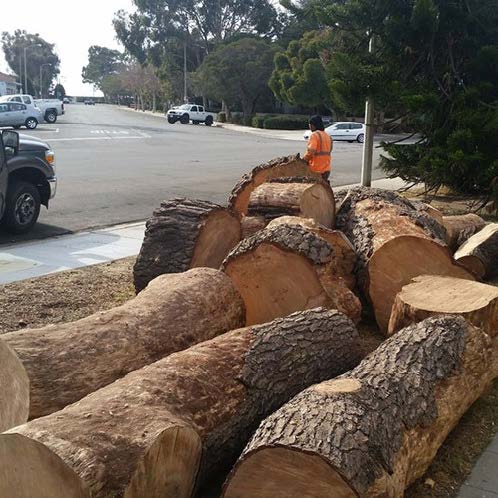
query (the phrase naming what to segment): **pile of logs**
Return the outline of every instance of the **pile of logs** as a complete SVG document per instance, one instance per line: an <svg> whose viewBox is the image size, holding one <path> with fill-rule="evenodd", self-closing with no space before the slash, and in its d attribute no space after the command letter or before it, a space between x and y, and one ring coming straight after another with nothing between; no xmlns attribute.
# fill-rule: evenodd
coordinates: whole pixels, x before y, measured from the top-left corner
<svg viewBox="0 0 498 498"><path fill-rule="evenodd" d="M226 498L402 496L406 487L425 472L443 441L459 419L498 374L498 287L482 283L498 274L498 224L488 225L477 215L446 217L430 206L382 190L358 188L334 195L328 183L310 172L300 156L288 156L257 167L236 185L226 207L199 200L177 199L163 202L148 222L144 242L133 271L137 296L122 306L74 322L0 336L0 433L0 497L29 498L186 497L212 495L212 487L227 477L222 493ZM355 326L366 315L374 316L384 342L368 357Z"/></svg>

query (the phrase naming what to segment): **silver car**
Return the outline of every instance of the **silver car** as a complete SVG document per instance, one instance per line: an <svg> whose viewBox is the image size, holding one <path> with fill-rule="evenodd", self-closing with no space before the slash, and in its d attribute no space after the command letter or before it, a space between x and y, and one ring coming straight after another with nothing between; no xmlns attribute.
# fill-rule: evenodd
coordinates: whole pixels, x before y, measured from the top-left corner
<svg viewBox="0 0 498 498"><path fill-rule="evenodd" d="M35 129L43 118L40 112L35 109L29 109L27 105L15 102L0 102L0 127L11 126L18 130L21 126L25 126L28 129Z"/></svg>

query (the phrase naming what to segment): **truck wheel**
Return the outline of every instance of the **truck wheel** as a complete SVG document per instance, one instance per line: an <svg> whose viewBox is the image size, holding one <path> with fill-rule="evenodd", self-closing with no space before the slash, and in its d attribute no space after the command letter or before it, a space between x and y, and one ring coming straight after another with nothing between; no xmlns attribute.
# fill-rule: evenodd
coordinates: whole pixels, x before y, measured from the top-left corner
<svg viewBox="0 0 498 498"><path fill-rule="evenodd" d="M205 121L205 125L207 126L211 126L213 123L213 117L211 116L207 116Z"/></svg>
<svg viewBox="0 0 498 498"><path fill-rule="evenodd" d="M9 185L6 200L6 207L2 223L9 232L19 234L29 231L38 219L40 211L41 200L39 191L33 184L26 182L17 180Z"/></svg>
<svg viewBox="0 0 498 498"><path fill-rule="evenodd" d="M189 115L187 114L185 114L181 116L180 120L181 124L188 124L190 120Z"/></svg>
<svg viewBox="0 0 498 498"><path fill-rule="evenodd" d="M50 110L51 111L47 111L44 118L46 122L52 124L56 123L57 119L57 115L56 111Z"/></svg>
<svg viewBox="0 0 498 498"><path fill-rule="evenodd" d="M38 125L38 121L36 118L32 117L31 117L27 119L25 123L26 128L31 130L36 128Z"/></svg>
<svg viewBox="0 0 498 498"><path fill-rule="evenodd" d="M173 117L169 116L168 117L167 119L169 124L175 124L177 121L177 119Z"/></svg>

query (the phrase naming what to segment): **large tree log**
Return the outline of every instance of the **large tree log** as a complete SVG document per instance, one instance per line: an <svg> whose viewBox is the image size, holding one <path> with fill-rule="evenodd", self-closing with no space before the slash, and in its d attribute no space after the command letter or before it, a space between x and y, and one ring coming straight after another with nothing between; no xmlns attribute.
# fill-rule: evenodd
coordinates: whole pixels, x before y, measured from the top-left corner
<svg viewBox="0 0 498 498"><path fill-rule="evenodd" d="M473 280L474 278L469 272L455 263L444 241L446 236L445 229L433 218L394 192L377 189L357 188L349 191L342 203L337 219L337 225L346 235L353 244L357 254L357 281L366 298L372 305L376 320L381 330L387 332L388 324L395 297L400 290L415 277L424 274L444 275Z"/></svg>
<svg viewBox="0 0 498 498"><path fill-rule="evenodd" d="M446 229L447 235L446 241L449 247L454 251L468 240L472 236L481 230L486 224L484 220L479 216L475 214L464 214L466 215L444 216L443 219L443 223Z"/></svg>
<svg viewBox="0 0 498 498"><path fill-rule="evenodd" d="M123 496L130 498L189 497L192 491L202 453L199 485L211 474L233 463L262 419L304 388L314 383L346 371L360 361L359 337L351 321L338 312L316 309L300 313L259 326L236 330L171 356L129 375L57 413L31 422L0 436L0 496L14 498L66 498Z"/></svg>
<svg viewBox="0 0 498 498"><path fill-rule="evenodd" d="M242 235L242 239L247 238L262 230L267 226L267 222L265 218L261 216L243 216L241 220Z"/></svg>
<svg viewBox="0 0 498 498"><path fill-rule="evenodd" d="M443 441L469 407L482 393L498 373L498 357L487 335L460 317L436 317L406 328L383 343L356 368L343 376L308 388L264 421L256 432L231 475L225 489L224 498L300 498L306 495L315 498L402 497L406 487L425 472Z"/></svg>
<svg viewBox="0 0 498 498"><path fill-rule="evenodd" d="M307 183L307 182L294 183L276 181L263 184L258 187L251 193L248 210L248 214L252 216L261 216L268 220L287 215L293 215L305 218L310 218L328 228L332 228L335 223L335 204L333 192L329 185L324 182Z"/></svg>
<svg viewBox="0 0 498 498"><path fill-rule="evenodd" d="M311 232L300 227L283 225L270 229L266 229L243 241L229 254L223 264L223 269L230 277L245 302L247 325L266 322L293 312L320 306L342 311L354 321L358 322L361 314L361 305L358 299L343 282L334 277L335 255L333 248L323 239Z"/></svg>
<svg viewBox="0 0 498 498"><path fill-rule="evenodd" d="M488 279L492 278L498 274L498 222L487 226L471 237L459 248L455 254L455 258L457 262L465 267L475 275L479 279Z"/></svg>
<svg viewBox="0 0 498 498"><path fill-rule="evenodd" d="M154 362L167 355L245 324L244 304L228 277L217 270L202 268L182 273L162 276L150 283L146 290L130 301L119 307L99 313L75 322L9 333L2 336L6 343L13 348L27 371L30 381L30 418L35 418L54 412L96 390L137 369Z"/></svg>
<svg viewBox="0 0 498 498"><path fill-rule="evenodd" d="M254 189L271 179L287 177L303 177L307 176L319 178L321 176L312 172L305 161L301 159L299 154L296 155L278 158L256 167L248 174L244 175L231 192L228 202L230 207L242 214L247 214L250 195Z"/></svg>
<svg viewBox="0 0 498 498"><path fill-rule="evenodd" d="M28 420L29 406L29 379L24 367L13 350L5 343L0 338L0 432L24 423Z"/></svg>
<svg viewBox="0 0 498 498"><path fill-rule="evenodd" d="M162 274L183 272L191 268L200 267L218 268L228 253L241 239L240 217L234 211L206 201L183 199L173 199L162 203L147 223L143 244L134 267L134 282L137 293L145 288L150 281Z"/></svg>
<svg viewBox="0 0 498 498"><path fill-rule="evenodd" d="M480 328L492 337L498 335L498 287L492 286L467 280L436 276L421 276L414 279L412 283L405 286L397 296L391 314L388 333L391 335L410 324L421 321L431 316L446 314L456 314L462 316L476 326Z"/></svg>

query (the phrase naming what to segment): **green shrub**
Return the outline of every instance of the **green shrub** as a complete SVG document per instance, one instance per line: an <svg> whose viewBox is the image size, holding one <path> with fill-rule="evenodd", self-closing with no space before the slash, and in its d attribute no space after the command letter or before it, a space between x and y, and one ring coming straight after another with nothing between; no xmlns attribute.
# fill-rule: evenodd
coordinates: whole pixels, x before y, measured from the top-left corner
<svg viewBox="0 0 498 498"><path fill-rule="evenodd" d="M269 117L264 120L264 129L269 129L299 130L308 128L308 119L302 116L284 115L280 116L275 116Z"/></svg>
<svg viewBox="0 0 498 498"><path fill-rule="evenodd" d="M229 122L233 124L239 125L243 124L243 114L241 113L233 112L231 114Z"/></svg>
<svg viewBox="0 0 498 498"><path fill-rule="evenodd" d="M257 128L264 128L264 123L268 116L259 116L257 115L252 118L252 127Z"/></svg>
<svg viewBox="0 0 498 498"><path fill-rule="evenodd" d="M217 121L221 123L225 123L226 121L226 113L224 112L219 112L218 114Z"/></svg>

